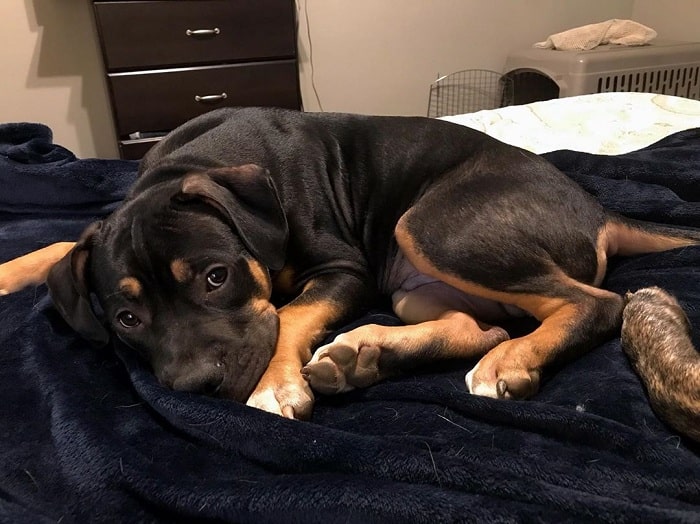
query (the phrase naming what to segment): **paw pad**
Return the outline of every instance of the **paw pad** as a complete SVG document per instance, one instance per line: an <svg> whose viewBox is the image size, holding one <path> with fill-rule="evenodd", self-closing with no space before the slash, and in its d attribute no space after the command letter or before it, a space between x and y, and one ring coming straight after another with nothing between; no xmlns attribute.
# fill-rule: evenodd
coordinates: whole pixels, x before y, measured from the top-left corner
<svg viewBox="0 0 700 524"><path fill-rule="evenodd" d="M381 349L376 346L363 346L357 347L341 342L336 341L319 349L312 359L302 370L302 374L314 390L324 394L336 394L371 385L380 380L378 364Z"/></svg>

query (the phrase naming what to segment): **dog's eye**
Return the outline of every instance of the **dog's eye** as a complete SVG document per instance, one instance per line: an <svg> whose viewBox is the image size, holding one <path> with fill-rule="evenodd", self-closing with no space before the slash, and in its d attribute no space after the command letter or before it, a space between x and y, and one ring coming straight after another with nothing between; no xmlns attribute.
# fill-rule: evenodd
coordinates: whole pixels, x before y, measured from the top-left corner
<svg viewBox="0 0 700 524"><path fill-rule="evenodd" d="M141 324L141 320L135 315L129 311L122 311L117 315L117 319L122 326L126 328L133 328Z"/></svg>
<svg viewBox="0 0 700 524"><path fill-rule="evenodd" d="M217 267L209 271L207 275L207 286L209 291L218 288L223 285L227 278L228 274L228 270L224 267Z"/></svg>

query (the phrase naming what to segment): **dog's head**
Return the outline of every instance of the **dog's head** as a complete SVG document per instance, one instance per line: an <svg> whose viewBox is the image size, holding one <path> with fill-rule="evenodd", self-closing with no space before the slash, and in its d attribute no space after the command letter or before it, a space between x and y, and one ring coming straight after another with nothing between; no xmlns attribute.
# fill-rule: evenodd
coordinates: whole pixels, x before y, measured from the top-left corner
<svg viewBox="0 0 700 524"><path fill-rule="evenodd" d="M208 393L244 401L251 392L271 358L278 335L278 316L270 301L271 292L270 269L277 270L283 266L288 232L287 223L277 193L268 173L258 166L248 165L187 174L152 186L128 201L108 218L87 228L72 251L53 268L47 281L56 307L72 328L96 345L104 345L109 339L108 329L146 360L162 383L174 389ZM100 321L93 307L93 300L97 301L102 312Z"/></svg>

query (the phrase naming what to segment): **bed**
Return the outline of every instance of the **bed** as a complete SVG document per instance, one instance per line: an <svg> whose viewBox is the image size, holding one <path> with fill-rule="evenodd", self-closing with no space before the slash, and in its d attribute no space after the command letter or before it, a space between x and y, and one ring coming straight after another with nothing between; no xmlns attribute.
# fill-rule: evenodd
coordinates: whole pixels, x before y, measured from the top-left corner
<svg viewBox="0 0 700 524"><path fill-rule="evenodd" d="M359 391L319 399L310 422L289 421L233 402L164 389L142 363L117 344L98 351L76 336L57 315L43 286L0 298L0 521L17 523L62 522L464 522L521 521L700 522L700 447L671 431L651 411L645 392L615 338L546 377L540 392L530 401L500 401L468 395L463 374L475 363L467 361L439 365ZM700 102L658 95L617 93L548 101L448 118L542 154L610 208L636 218L700 228ZM114 210L136 176L136 162L78 158L52 140L51 130L40 124L0 124L0 262L55 241L75 239L86 224ZM651 285L663 286L678 297L694 326L694 344L700 347L700 247L613 261L604 286L619 293ZM398 323L390 311L374 310L358 322ZM525 319L507 326L515 333L532 327Z"/></svg>

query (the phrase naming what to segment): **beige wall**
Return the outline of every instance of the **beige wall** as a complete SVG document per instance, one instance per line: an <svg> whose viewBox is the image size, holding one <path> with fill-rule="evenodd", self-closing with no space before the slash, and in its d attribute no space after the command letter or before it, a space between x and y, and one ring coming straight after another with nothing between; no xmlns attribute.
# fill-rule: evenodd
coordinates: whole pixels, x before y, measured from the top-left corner
<svg viewBox="0 0 700 524"><path fill-rule="evenodd" d="M700 40L700 10L695 0L495 0L299 0L301 81L306 110L320 109L311 86L310 53L313 57L315 83L323 110L392 114L425 114L428 85L438 74L465 68L501 69L509 49L528 45L558 31L610 18L636 18L658 29L663 37ZM0 26L4 42L0 49L0 62L5 69L0 87L0 122L33 121L46 123L54 130L55 140L81 156L115 157L117 153L89 0L0 0ZM307 39L306 13L312 46Z"/></svg>
<svg viewBox="0 0 700 524"><path fill-rule="evenodd" d="M633 0L306 0L299 0L300 40L302 92L306 110L318 110L319 106L311 87L309 56L312 51L315 82L323 110L384 114L426 114L429 84L441 74L468 68L502 70L509 50L529 46L551 34L582 25L614 18L628 18L632 15ZM312 45L308 43L306 19L307 12Z"/></svg>
<svg viewBox="0 0 700 524"><path fill-rule="evenodd" d="M3 43L0 47L0 61L3 71L0 87L0 122L28 121L45 123L52 128L56 142L67 147L81 157L95 156L114 157L117 152L98 49L93 31L91 4L86 0L0 0L0 31L3 36Z"/></svg>
<svg viewBox="0 0 700 524"><path fill-rule="evenodd" d="M635 0L633 12L634 19L657 30L660 38L700 42L700 0L674 0L668 1L656 0Z"/></svg>

